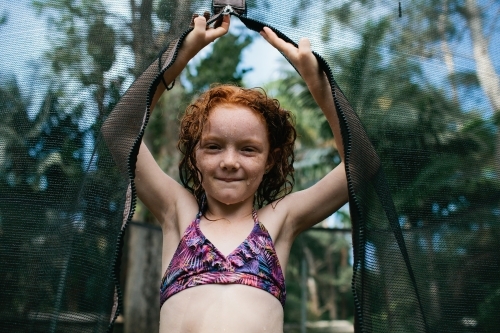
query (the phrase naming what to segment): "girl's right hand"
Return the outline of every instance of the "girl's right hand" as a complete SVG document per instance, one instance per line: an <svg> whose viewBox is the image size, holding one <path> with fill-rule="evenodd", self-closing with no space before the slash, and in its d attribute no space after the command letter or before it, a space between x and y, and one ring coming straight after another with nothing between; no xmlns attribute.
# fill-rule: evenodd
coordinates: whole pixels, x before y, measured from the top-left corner
<svg viewBox="0 0 500 333"><path fill-rule="evenodd" d="M190 57L194 57L199 51L212 42L218 38L226 34L228 31L230 23L230 15L223 15L223 19L221 25L216 28L207 28L206 22L207 22L204 16L199 16L194 18L194 27L192 31L188 34L183 44L183 49L188 53Z"/></svg>
<svg viewBox="0 0 500 333"><path fill-rule="evenodd" d="M157 102L162 94L165 90L166 86L173 82L186 66L191 59L201 50L210 43L228 32L230 21L229 15L224 15L222 19L221 25L216 28L207 28L205 17L201 16L195 17L193 21L194 27L192 31L187 35L183 42L178 55L174 63L164 72L164 80L165 84L158 85L154 95L150 106L150 110L154 110Z"/></svg>

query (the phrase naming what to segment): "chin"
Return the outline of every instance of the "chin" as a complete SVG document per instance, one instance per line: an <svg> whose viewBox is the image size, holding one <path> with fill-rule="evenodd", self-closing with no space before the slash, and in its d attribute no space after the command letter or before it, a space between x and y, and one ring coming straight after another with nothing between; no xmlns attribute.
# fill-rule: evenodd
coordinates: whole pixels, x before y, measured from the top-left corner
<svg viewBox="0 0 500 333"><path fill-rule="evenodd" d="M240 203L246 200L228 199L224 199L226 200L217 200L220 202L226 205L232 205Z"/></svg>
<svg viewBox="0 0 500 333"><path fill-rule="evenodd" d="M214 199L226 205L232 205L241 203L249 199L247 198L249 197L242 197L238 196L240 197L226 197L220 198L214 197Z"/></svg>

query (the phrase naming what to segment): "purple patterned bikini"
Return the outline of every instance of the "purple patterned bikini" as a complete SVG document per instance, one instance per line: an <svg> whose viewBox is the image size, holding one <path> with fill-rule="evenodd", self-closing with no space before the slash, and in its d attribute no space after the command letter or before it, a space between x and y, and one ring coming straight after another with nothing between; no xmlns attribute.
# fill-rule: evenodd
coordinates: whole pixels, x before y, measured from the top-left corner
<svg viewBox="0 0 500 333"><path fill-rule="evenodd" d="M192 287L209 284L240 284L255 287L268 292L277 298L284 307L286 297L285 280L271 237L265 227L259 223L255 209L252 213L254 221L254 226L249 236L231 253L226 257L204 236L199 227L201 212L197 214L196 218L187 228L162 279L160 291L160 307L169 298L182 290Z"/></svg>

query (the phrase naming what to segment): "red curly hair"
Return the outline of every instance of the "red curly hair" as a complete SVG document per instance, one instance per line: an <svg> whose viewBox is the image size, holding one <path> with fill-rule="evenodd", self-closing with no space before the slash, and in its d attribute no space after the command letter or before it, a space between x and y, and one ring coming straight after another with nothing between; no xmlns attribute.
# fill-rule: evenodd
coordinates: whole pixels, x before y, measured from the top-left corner
<svg viewBox="0 0 500 333"><path fill-rule="evenodd" d="M179 172L181 181L188 190L193 193L199 204L205 192L202 186L202 175L196 164L196 150L199 144L204 126L207 121L211 110L220 105L226 104L245 106L258 113L265 120L270 147L269 157L272 167L264 175L255 197L255 204L260 208L267 204L280 199L291 192L294 184L293 166L294 158L294 143L297 136L294 126L293 115L288 111L282 108L276 99L269 98L262 88L247 89L231 85L215 85L202 94L191 104L187 108L181 120L178 147L183 156L179 164Z"/></svg>

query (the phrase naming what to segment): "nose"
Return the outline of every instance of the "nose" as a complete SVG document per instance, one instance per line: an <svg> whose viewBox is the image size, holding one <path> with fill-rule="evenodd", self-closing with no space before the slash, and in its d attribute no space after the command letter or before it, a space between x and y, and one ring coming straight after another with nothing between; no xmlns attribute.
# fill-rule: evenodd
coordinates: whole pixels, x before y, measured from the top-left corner
<svg viewBox="0 0 500 333"><path fill-rule="evenodd" d="M226 153L222 155L222 159L220 163L220 167L223 169L230 170L237 170L240 168L240 164L238 160L236 152L231 149L227 151L226 152Z"/></svg>

